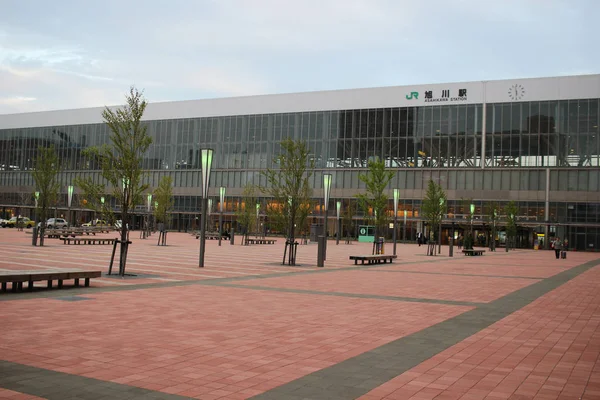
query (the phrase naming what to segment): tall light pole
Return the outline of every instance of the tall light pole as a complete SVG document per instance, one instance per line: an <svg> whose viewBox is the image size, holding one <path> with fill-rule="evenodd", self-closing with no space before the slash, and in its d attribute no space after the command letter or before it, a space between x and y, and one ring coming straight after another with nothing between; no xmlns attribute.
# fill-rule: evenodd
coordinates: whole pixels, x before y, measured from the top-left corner
<svg viewBox="0 0 600 400"><path fill-rule="evenodd" d="M336 206L336 214L337 218L336 225L336 245L339 245L340 236L341 232L340 225L341 203L341 201L337 201Z"/></svg>
<svg viewBox="0 0 600 400"><path fill-rule="evenodd" d="M104 211L105 197L103 196L100 197L101 209L101 216L103 222L104 220Z"/></svg>
<svg viewBox="0 0 600 400"><path fill-rule="evenodd" d="M37 211L40 194L39 190L34 193L35 207L35 220L36 224L37 222L38 211Z"/></svg>
<svg viewBox="0 0 600 400"><path fill-rule="evenodd" d="M400 190L398 189L394 189L393 192L393 199L394 203L393 204L394 214L393 235L393 255L397 254L396 250L397 240L397 221L398 205Z"/></svg>
<svg viewBox="0 0 600 400"><path fill-rule="evenodd" d="M221 246L222 236L222 230L223 230L222 226L223 220L222 222L223 215L223 211L224 203L226 188L222 186L219 189L220 198L220 202L219 207L220 205L219 226L219 246Z"/></svg>
<svg viewBox="0 0 600 400"><path fill-rule="evenodd" d="M73 195L74 187L73 185L69 185L67 186L68 202L68 218L70 221L71 217L71 209L72 199ZM66 225L71 226L71 224L68 220ZM56 222L55 220L55 224L56 226Z"/></svg>
<svg viewBox="0 0 600 400"><path fill-rule="evenodd" d="M493 220L492 239L492 246L491 251L495 251L496 244L495 241L496 223L497 215L497 211L495 208L493 211L494 218Z"/></svg>
<svg viewBox="0 0 600 400"><path fill-rule="evenodd" d="M324 244L323 259L326 260L326 256L327 234L327 222L328 206L330 195L331 184L332 178L332 174L327 173L323 175L324 200L324 219L323 228Z"/></svg>
<svg viewBox="0 0 600 400"><path fill-rule="evenodd" d="M213 157L213 149L201 149L201 164L202 180L201 184L202 188L202 208L200 240L199 268L204 268L205 244L206 224L208 208L208 190L211 170Z"/></svg>
<svg viewBox="0 0 600 400"><path fill-rule="evenodd" d="M407 216L407 210L404 210L404 215L403 232L403 240L406 241L406 234Z"/></svg>
<svg viewBox="0 0 600 400"><path fill-rule="evenodd" d="M150 232L150 223L151 215L152 201L152 197L153 197L152 193L148 193L147 198L147 209L148 215L147 220L146 231L145 235L149 236Z"/></svg>
<svg viewBox="0 0 600 400"><path fill-rule="evenodd" d="M258 201L256 204L256 228L257 230L256 237L259 237L260 235L259 217L260 209L260 204Z"/></svg>
<svg viewBox="0 0 600 400"><path fill-rule="evenodd" d="M472 202L470 205L471 224L471 241L472 245L471 248L473 248L475 242L473 230L473 221L475 209L475 206Z"/></svg>
<svg viewBox="0 0 600 400"><path fill-rule="evenodd" d="M207 222L206 224L209 231L212 229L211 218L213 206L213 199L209 198L208 201Z"/></svg>
<svg viewBox="0 0 600 400"><path fill-rule="evenodd" d="M444 214L443 212L444 202L444 197L440 198L440 219L438 237L438 254L442 253L441 252L442 229L442 222Z"/></svg>

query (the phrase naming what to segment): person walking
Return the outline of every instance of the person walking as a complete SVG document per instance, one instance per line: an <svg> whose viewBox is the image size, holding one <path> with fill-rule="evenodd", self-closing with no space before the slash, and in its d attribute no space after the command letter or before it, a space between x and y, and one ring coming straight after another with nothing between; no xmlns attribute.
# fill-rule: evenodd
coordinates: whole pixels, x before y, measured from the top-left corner
<svg viewBox="0 0 600 400"><path fill-rule="evenodd" d="M556 259L559 259L562 248L562 243L559 237L557 237L554 242L554 248Z"/></svg>

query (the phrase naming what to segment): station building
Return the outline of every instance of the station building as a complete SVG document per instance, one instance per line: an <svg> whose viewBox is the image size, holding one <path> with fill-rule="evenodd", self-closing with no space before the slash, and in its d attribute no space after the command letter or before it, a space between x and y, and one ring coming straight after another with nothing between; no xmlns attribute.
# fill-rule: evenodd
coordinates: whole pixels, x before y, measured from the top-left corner
<svg viewBox="0 0 600 400"><path fill-rule="evenodd" d="M358 175L365 172L369 160L379 156L395 174L390 186L390 206L393 187L401 190L399 213L406 240L414 240L416 233L427 229L420 216L420 204L430 179L441 184L448 194L448 214L444 221L444 241L450 234L459 235L469 211L465 205L466 198L475 205L474 228L479 234L487 230L486 205L493 201L504 205L512 199L518 204L518 247L533 247L535 241L557 236L568 239L570 249L594 251L600 249L600 148L599 131L600 75L574 76L401 86L155 103L149 104L144 117L153 141L144 161L150 185L155 188L162 176L171 175L174 181L175 207L170 227L177 230L195 229L200 211L200 148L214 148L214 159L210 185L214 212L217 208L219 186L226 187L225 215L226 227L236 229L235 209L247 184L265 184L261 173L279 152L281 139L302 139L308 143L316 166L311 179L317 204L311 216L312 224L322 224L322 173L333 173L327 228L331 235L335 230L335 203L341 200L344 208L365 188ZM101 117L102 108L81 109L0 115L0 216L33 215L34 182L30 173L39 146L54 145L63 163L61 199L55 208L60 215L65 213L67 185L78 175L100 176L81 154L86 147L107 143L109 132ZM74 203L76 222L91 219L91 212L80 206L76 193ZM356 228L363 223L364 215L359 211L354 217ZM260 224L268 224L262 206ZM502 244L503 235L501 231L496 239Z"/></svg>

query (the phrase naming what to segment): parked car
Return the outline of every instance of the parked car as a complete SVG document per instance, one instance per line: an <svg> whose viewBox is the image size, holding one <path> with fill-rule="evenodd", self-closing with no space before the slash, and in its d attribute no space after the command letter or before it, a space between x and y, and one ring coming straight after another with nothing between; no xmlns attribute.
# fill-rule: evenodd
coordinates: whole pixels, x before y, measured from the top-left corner
<svg viewBox="0 0 600 400"><path fill-rule="evenodd" d="M83 227L100 226L108 226L108 224L106 221L98 219L82 224Z"/></svg>
<svg viewBox="0 0 600 400"><path fill-rule="evenodd" d="M65 219L61 218L49 218L46 222L46 227L50 229L57 228L63 228L68 226L68 222Z"/></svg>
<svg viewBox="0 0 600 400"><path fill-rule="evenodd" d="M27 217L19 217L19 223L24 227L28 228L32 228L35 224L36 223ZM12 218L8 220L3 220L6 222L2 223L2 227L7 227L12 228L16 227L17 219L17 217L12 217Z"/></svg>

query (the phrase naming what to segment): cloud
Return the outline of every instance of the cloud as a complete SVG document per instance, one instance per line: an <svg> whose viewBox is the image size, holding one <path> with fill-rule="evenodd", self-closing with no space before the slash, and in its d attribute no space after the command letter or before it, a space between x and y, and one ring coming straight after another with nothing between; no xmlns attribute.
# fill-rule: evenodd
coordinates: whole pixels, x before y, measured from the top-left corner
<svg viewBox="0 0 600 400"><path fill-rule="evenodd" d="M105 0L101 3L57 0L53 2L9 2L0 15L0 89L3 99L31 98L31 101L5 101L0 104L0 113L119 104L131 83L144 90L150 101L183 100L201 98L358 87L551 75L559 75L564 71L598 71L600 55L590 50L596 47L593 16L600 12L600 2L588 0L573 3L565 0L508 0L497 2L474 0L429 0L425 2L402 0L306 0L299 2L268 0L140 1Z"/></svg>
<svg viewBox="0 0 600 400"><path fill-rule="evenodd" d="M17 96L13 97L0 97L0 104L7 105L14 105L29 102L34 101L37 99L34 97L28 97Z"/></svg>

